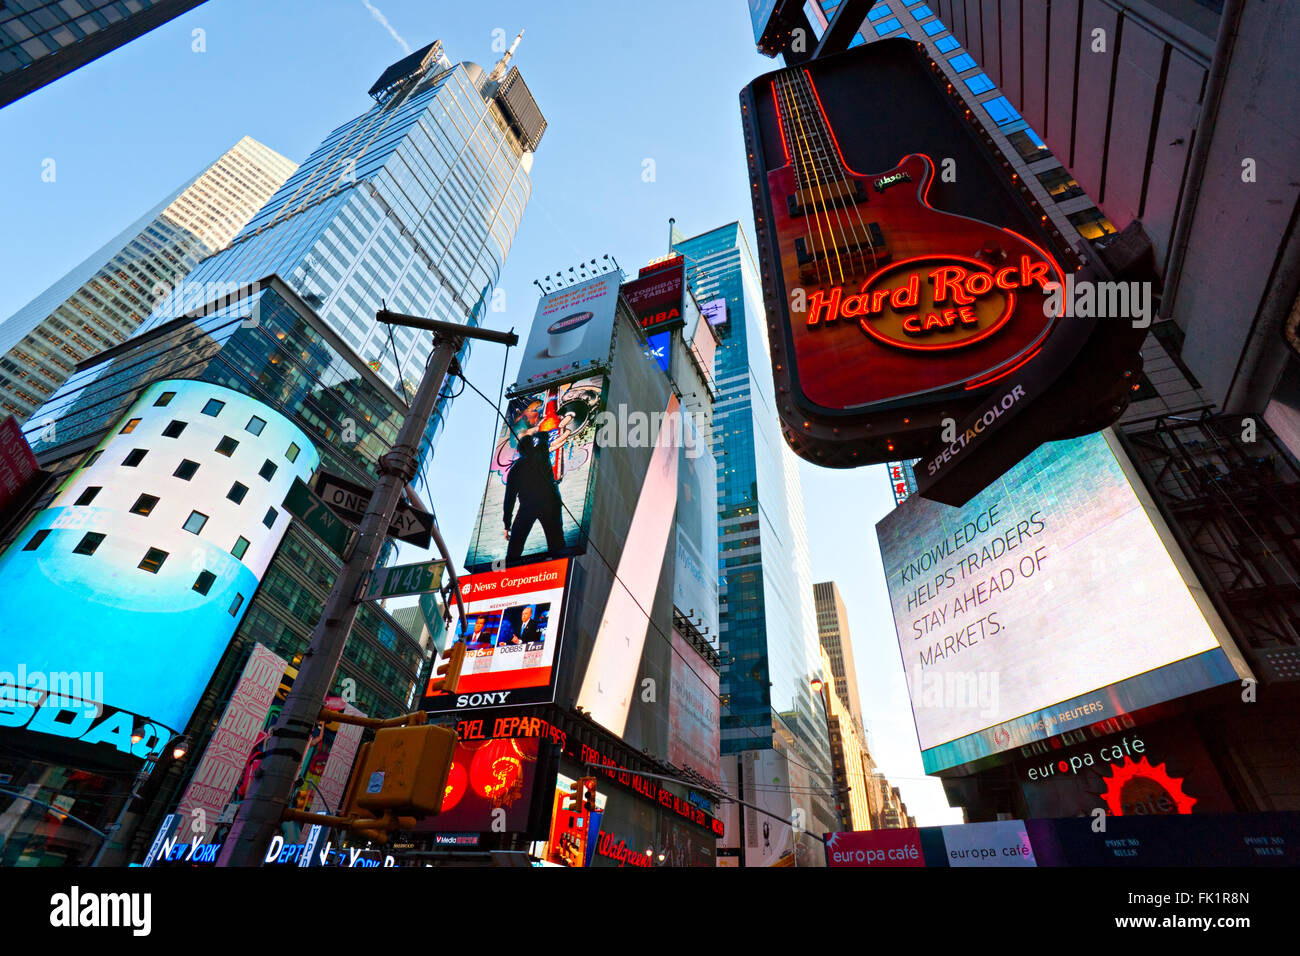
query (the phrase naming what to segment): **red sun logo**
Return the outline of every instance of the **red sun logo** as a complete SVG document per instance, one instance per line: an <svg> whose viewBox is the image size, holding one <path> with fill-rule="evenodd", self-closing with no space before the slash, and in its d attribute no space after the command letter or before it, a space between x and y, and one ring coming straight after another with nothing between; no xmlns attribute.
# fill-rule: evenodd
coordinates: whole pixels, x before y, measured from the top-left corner
<svg viewBox="0 0 1300 956"><path fill-rule="evenodd" d="M1186 794L1182 788L1183 778L1173 778L1167 772L1164 763L1152 767L1145 756L1135 763L1127 755L1122 764L1112 764L1113 775L1105 779L1107 787L1101 795L1113 815L1124 816L1124 808L1139 803L1146 804L1152 797L1165 796L1174 804L1177 814L1190 814L1198 799Z"/></svg>

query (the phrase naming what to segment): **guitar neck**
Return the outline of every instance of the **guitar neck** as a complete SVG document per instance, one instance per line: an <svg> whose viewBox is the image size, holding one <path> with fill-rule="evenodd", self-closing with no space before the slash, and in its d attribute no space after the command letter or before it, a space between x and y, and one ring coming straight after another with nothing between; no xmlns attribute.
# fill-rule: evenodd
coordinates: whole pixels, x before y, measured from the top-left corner
<svg viewBox="0 0 1300 956"><path fill-rule="evenodd" d="M828 122L809 78L801 68L781 73L773 82L773 90L784 142L800 190L826 189L846 182L850 177L840 158Z"/></svg>

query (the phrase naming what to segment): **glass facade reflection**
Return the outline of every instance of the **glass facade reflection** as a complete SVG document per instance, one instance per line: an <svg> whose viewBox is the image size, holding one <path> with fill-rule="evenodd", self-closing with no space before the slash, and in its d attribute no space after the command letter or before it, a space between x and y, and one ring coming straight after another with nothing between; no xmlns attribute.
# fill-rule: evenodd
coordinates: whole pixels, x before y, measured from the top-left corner
<svg viewBox="0 0 1300 956"><path fill-rule="evenodd" d="M719 553L722 678L722 753L775 748L814 774L812 788L825 788L827 796L811 795L812 826L832 827L830 759L824 701L812 691L810 682L821 670L801 488L795 458L781 437L773 391L763 303L753 256L738 222L674 244L686 259L688 280L700 301L727 298L727 322L716 327L721 339L715 373L720 395L714 405L714 450L718 463Z"/></svg>

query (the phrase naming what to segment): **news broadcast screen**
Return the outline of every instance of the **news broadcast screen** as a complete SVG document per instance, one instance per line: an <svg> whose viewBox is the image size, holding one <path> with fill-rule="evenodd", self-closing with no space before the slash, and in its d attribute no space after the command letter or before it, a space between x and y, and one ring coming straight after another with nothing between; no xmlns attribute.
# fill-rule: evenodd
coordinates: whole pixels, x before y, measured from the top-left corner
<svg viewBox="0 0 1300 956"><path fill-rule="evenodd" d="M1166 528L1139 496L1140 480L1125 473L1126 458L1110 430L1042 446L959 509L913 495L876 525L879 544L926 773L949 768L1248 676L1239 655Z"/></svg>
<svg viewBox="0 0 1300 956"><path fill-rule="evenodd" d="M466 643L466 650L456 694L432 691L433 674L424 698L424 709L434 711L550 702L569 561L561 559L504 570L464 576L460 580L463 616L456 602L450 603L451 620L449 641Z"/></svg>

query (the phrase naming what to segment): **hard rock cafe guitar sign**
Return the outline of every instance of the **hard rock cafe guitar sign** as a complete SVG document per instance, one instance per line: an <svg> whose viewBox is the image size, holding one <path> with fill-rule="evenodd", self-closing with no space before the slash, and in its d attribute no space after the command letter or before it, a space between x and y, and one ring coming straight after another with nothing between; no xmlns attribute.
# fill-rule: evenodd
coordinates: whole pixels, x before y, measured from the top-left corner
<svg viewBox="0 0 1300 956"><path fill-rule="evenodd" d="M779 411L787 440L798 454L820 464L846 467L924 455L937 442L943 418L959 420L995 392L1007 377L1033 360L1062 323L1060 309L1049 306L1049 293L1065 279L1060 264L1044 247L1016 230L932 207L927 199L938 174L932 156L901 149L892 168L862 173L845 157L812 69L802 65L759 77L742 93ZM917 139L906 128L880 129L880 137L904 147ZM854 121L853 96L840 95L835 102L842 122ZM862 78L860 96L879 95L879 78ZM970 135L955 115L940 115L958 137ZM977 187L979 181L967 168L965 181Z"/></svg>

